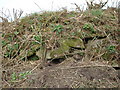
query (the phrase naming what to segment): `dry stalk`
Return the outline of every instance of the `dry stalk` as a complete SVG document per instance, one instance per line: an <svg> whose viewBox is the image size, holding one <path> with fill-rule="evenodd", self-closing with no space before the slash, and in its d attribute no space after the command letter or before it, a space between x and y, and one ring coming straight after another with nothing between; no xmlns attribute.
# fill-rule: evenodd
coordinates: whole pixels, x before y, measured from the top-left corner
<svg viewBox="0 0 120 90"><path fill-rule="evenodd" d="M99 3L97 4L93 2L96 0L92 0L89 2L86 0L86 2L89 10L90 9L100 9L104 7L108 2L108 0L105 2L104 2L101 0L99 0Z"/></svg>
<svg viewBox="0 0 120 90"><path fill-rule="evenodd" d="M2 20L2 22L5 22L3 23L8 22L8 19L1 16L0 17Z"/></svg>
<svg viewBox="0 0 120 90"><path fill-rule="evenodd" d="M112 66L110 65L89 65L91 64L87 65L77 66L72 66L60 67L56 67L56 68L55 70L51 69L50 71L56 71L57 68L58 69L64 70L67 69L73 69L80 68L93 67L108 67L112 68Z"/></svg>
<svg viewBox="0 0 120 90"><path fill-rule="evenodd" d="M76 6L76 10L78 10L79 12L83 12L82 11L79 6L75 3L72 3Z"/></svg>
<svg viewBox="0 0 120 90"><path fill-rule="evenodd" d="M21 10L17 10L13 9L13 14L15 25L19 22L19 20L21 17L23 13L23 11Z"/></svg>

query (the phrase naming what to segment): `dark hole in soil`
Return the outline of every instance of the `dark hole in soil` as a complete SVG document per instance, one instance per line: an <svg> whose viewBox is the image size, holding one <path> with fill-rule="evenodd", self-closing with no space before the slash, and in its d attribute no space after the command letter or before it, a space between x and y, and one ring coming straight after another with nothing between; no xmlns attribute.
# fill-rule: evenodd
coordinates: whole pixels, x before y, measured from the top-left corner
<svg viewBox="0 0 120 90"><path fill-rule="evenodd" d="M85 50L85 48L83 48L71 47L72 50Z"/></svg>
<svg viewBox="0 0 120 90"><path fill-rule="evenodd" d="M116 70L120 70L120 67L112 67Z"/></svg>
<svg viewBox="0 0 120 90"><path fill-rule="evenodd" d="M32 55L28 57L27 56L27 60L34 60L32 61L36 60L39 60L39 57L35 54ZM25 58L22 60L25 61Z"/></svg>
<svg viewBox="0 0 120 90"><path fill-rule="evenodd" d="M107 37L108 36L97 36L95 37L91 37L83 38L84 43L87 44L89 40L93 40L94 38L99 39L103 39Z"/></svg>
<svg viewBox="0 0 120 90"><path fill-rule="evenodd" d="M58 59L54 59L49 63L54 64L58 64L64 61L66 59L64 58L56 58Z"/></svg>

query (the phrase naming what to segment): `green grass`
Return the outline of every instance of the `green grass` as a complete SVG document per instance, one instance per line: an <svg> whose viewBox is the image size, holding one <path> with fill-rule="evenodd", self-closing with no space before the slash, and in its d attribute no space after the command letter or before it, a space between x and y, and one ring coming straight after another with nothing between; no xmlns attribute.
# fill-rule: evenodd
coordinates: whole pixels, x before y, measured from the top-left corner
<svg viewBox="0 0 120 90"><path fill-rule="evenodd" d="M111 53L115 53L116 51L116 47L112 45L109 45L107 48L108 52Z"/></svg>
<svg viewBox="0 0 120 90"><path fill-rule="evenodd" d="M53 32L57 32L55 33L58 34L60 33L64 30L62 25L54 25L53 28Z"/></svg>
<svg viewBox="0 0 120 90"><path fill-rule="evenodd" d="M91 32L91 33L95 33L95 31L93 25L89 23L85 23L87 24L84 24L83 29Z"/></svg>
<svg viewBox="0 0 120 90"><path fill-rule="evenodd" d="M101 17L103 15L103 11L100 9L94 9L96 10L91 10L91 14L94 16Z"/></svg>
<svg viewBox="0 0 120 90"><path fill-rule="evenodd" d="M11 81L14 81L12 82L20 80L27 78L27 76L31 74L30 72L26 71L27 72L17 73L13 72L11 75Z"/></svg>

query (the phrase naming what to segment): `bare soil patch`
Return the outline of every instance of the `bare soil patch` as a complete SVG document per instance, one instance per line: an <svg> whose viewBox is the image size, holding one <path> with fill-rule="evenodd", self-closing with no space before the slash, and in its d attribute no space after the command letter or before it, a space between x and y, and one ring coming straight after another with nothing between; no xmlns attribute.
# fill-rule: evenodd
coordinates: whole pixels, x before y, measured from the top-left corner
<svg viewBox="0 0 120 90"><path fill-rule="evenodd" d="M40 88L40 87L45 88L82 88L86 87L91 88L89 87L96 88L107 88L120 87L120 81L118 77L118 74L116 70L110 66L109 66L104 62L100 61L102 62L95 61L91 62L92 61L88 62L89 61L85 62L77 61L77 62L73 59L72 58L68 58L69 62L69 64L67 60L59 64L50 66L47 66L42 69L40 69L40 66L35 69L30 75L28 75L26 79L23 79L17 82L9 82L10 78L7 78L6 82L6 84L4 80L4 87L19 87L26 88L31 87L31 88L35 87ZM36 66L39 63L33 63L33 65L30 64L30 61L28 65L28 63L26 63L26 68L25 65L17 67L14 69L19 71L17 71L16 72L20 72L22 68L22 72L25 71L29 70ZM10 70L8 74L8 72L6 72L7 77L10 77L10 73L15 72L16 71L14 71ZM67 66L66 63L66 61L67 62ZM21 68L19 69L17 68ZM5 79L4 77L3 79Z"/></svg>

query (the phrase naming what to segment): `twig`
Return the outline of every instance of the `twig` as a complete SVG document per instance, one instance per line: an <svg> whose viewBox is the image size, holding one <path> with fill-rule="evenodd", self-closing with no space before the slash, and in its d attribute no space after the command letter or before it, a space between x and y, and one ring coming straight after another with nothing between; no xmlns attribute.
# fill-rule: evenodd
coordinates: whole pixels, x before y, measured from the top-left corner
<svg viewBox="0 0 120 90"><path fill-rule="evenodd" d="M85 67L113 67L109 65L83 65L81 66L74 66L76 67L69 66L63 67L65 68L59 67L61 68L58 67L57 69L72 69Z"/></svg>
<svg viewBox="0 0 120 90"><path fill-rule="evenodd" d="M11 86L6 80L3 80L10 88Z"/></svg>
<svg viewBox="0 0 120 90"><path fill-rule="evenodd" d="M35 5L42 11L42 10L38 4L34 2Z"/></svg>

